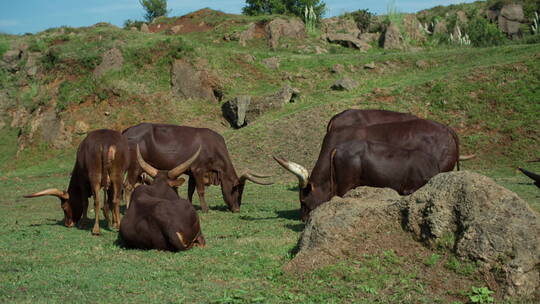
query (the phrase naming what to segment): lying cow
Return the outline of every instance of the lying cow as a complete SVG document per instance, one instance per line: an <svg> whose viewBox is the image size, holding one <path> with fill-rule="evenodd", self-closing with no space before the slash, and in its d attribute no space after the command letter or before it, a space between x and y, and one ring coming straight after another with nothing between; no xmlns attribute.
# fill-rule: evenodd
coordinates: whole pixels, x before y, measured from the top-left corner
<svg viewBox="0 0 540 304"><path fill-rule="evenodd" d="M61 207L64 212L64 224L68 227L74 226L82 218L86 220L88 204L88 197L93 196L94 200L95 222L91 234L100 235L99 218L100 203L99 190L103 187L105 195L103 212L109 226L112 226L108 211L112 211L113 225L118 230L120 223L120 213L119 208L121 196L123 177L129 165L129 151L127 139L120 133L114 130L102 129L90 132L78 147L75 165L72 171L67 192L56 189L49 189L23 196L29 198L50 195L58 197L61 202ZM112 195L112 206L108 205ZM106 198L108 191L110 196Z"/></svg>
<svg viewBox="0 0 540 304"><path fill-rule="evenodd" d="M199 145L198 151L187 160L169 171L159 170L146 163L142 157L138 146L136 149L137 161L146 173L154 179L150 185L139 185L132 193L130 206L122 220L120 231L120 235L126 246L132 248L177 251L187 250L194 246L205 246L205 241L200 228L199 219L195 210L191 203L185 199L181 199L173 188L181 185L185 179L176 179L184 173L200 154L201 150Z"/></svg>

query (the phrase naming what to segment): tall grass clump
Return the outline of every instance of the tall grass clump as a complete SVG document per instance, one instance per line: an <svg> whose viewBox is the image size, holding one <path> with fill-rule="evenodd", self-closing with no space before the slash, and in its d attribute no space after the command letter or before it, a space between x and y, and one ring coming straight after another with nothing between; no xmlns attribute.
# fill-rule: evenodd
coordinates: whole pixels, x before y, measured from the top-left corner
<svg viewBox="0 0 540 304"><path fill-rule="evenodd" d="M311 34L315 32L317 20L317 17L314 11L313 6L306 6L304 10L304 20L307 32Z"/></svg>
<svg viewBox="0 0 540 304"><path fill-rule="evenodd" d="M385 23L388 24L393 23L395 24L401 29L403 25L403 14L399 12L394 0L392 0L388 2L387 7L387 14L385 18Z"/></svg>
<svg viewBox="0 0 540 304"><path fill-rule="evenodd" d="M505 43L506 38L502 32L500 32L496 25L491 23L486 19L481 16L476 16L470 20L466 27L466 31L469 36L471 44L476 47L484 47L500 45Z"/></svg>
<svg viewBox="0 0 540 304"><path fill-rule="evenodd" d="M533 35L537 35L540 34L538 26L539 26L540 21L539 16L537 12L535 12L534 15L531 26L531 31Z"/></svg>

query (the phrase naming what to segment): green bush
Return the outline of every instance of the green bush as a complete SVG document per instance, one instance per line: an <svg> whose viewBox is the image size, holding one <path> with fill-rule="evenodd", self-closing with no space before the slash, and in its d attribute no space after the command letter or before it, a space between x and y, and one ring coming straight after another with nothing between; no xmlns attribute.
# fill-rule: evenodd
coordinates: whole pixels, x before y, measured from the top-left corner
<svg viewBox="0 0 540 304"><path fill-rule="evenodd" d="M246 0L246 5L242 10L243 14L248 15L282 14L287 15L293 15L303 19L305 7L313 7L314 12L317 20L321 19L326 9L325 3L318 0Z"/></svg>
<svg viewBox="0 0 540 304"><path fill-rule="evenodd" d="M367 32L371 22L373 15L368 9L361 9L359 10L344 14L344 17L348 17L348 16L352 17L356 24L358 28L361 32Z"/></svg>
<svg viewBox="0 0 540 304"><path fill-rule="evenodd" d="M153 21L156 18L161 16L165 16L168 14L167 5L167 0L139 0L139 3L142 5L146 12L144 16L145 19L149 22Z"/></svg>
<svg viewBox="0 0 540 304"><path fill-rule="evenodd" d="M494 292L489 289L490 288L484 287L478 288L473 286L471 291L468 295L469 299L471 303L478 303L482 304L487 303L493 303L495 299L491 296Z"/></svg>
<svg viewBox="0 0 540 304"><path fill-rule="evenodd" d="M502 32L500 32L496 25L491 23L486 19L480 16L476 16L470 20L465 29L465 33L467 33L470 39L472 45L476 47L483 47L499 45L506 43L506 38Z"/></svg>
<svg viewBox="0 0 540 304"><path fill-rule="evenodd" d="M141 29L140 28L144 22L143 21L127 19L128 20L124 21L124 28L126 29L130 29L132 27L136 27L137 29Z"/></svg>

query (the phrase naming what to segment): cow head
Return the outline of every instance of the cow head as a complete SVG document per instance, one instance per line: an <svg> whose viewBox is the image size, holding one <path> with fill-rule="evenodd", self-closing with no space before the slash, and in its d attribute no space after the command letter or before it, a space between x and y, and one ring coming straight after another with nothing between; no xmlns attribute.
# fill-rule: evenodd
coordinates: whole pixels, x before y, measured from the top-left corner
<svg viewBox="0 0 540 304"><path fill-rule="evenodd" d="M309 217L310 212L316 208L324 202L328 201L333 195L332 190L324 185L311 181L309 177L309 172L302 166L296 163L274 156L274 158L281 166L295 175L298 179L299 196L301 207L300 212L302 221L306 221Z"/></svg>
<svg viewBox="0 0 540 304"><path fill-rule="evenodd" d="M68 191L63 191L53 188L23 196L26 198L31 198L49 195L55 196L59 198L61 203L61 207L64 213L64 217L63 222L66 227L73 227L77 221L81 218L83 207L83 203L80 197L77 197L76 192L69 188Z"/></svg>
<svg viewBox="0 0 540 304"><path fill-rule="evenodd" d="M184 162L172 169L168 171L163 170L159 170L153 167L144 160L140 152L139 146L137 144L137 160L144 172L153 178L152 185L162 184L166 184L172 188L181 186L185 181L183 178L178 179L178 177L188 170L191 164L196 160L199 155L201 150L200 146L193 156Z"/></svg>
<svg viewBox="0 0 540 304"><path fill-rule="evenodd" d="M242 201L242 197L245 185L248 180L257 184L264 185L270 185L274 183L270 182L267 182L260 179L269 177L270 176L247 172L241 175L238 179L234 178L232 181L222 180L222 193L225 201L229 208L233 212L239 212Z"/></svg>

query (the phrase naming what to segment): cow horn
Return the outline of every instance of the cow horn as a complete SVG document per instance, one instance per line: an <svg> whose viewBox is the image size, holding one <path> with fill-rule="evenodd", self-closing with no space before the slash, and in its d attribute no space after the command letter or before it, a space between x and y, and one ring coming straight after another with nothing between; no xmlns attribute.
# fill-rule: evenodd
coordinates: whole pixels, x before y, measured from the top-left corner
<svg viewBox="0 0 540 304"><path fill-rule="evenodd" d="M55 196L61 199L67 200L69 199L69 195L67 192L54 188L50 188L52 189L47 189L42 191L27 195L25 195L22 197L29 198L39 197L41 196L50 195Z"/></svg>
<svg viewBox="0 0 540 304"><path fill-rule="evenodd" d="M144 160L140 152L140 149L138 143L136 148L137 154L137 160L142 169L149 175L152 177L154 177L157 175L158 171L158 170L150 165L146 162Z"/></svg>
<svg viewBox="0 0 540 304"><path fill-rule="evenodd" d="M171 179L175 179L182 174L187 170L188 170L192 163L196 160L199 155L201 150L201 146L200 145L198 149L193 156L184 162L174 168L168 172L168 178Z"/></svg>
<svg viewBox="0 0 540 304"><path fill-rule="evenodd" d="M535 159L527 161L528 162L540 162L540 158L536 158L538 159Z"/></svg>
<svg viewBox="0 0 540 304"><path fill-rule="evenodd" d="M528 177L532 179L537 182L540 182L540 175L526 170L522 168L518 168L520 171Z"/></svg>
<svg viewBox="0 0 540 304"><path fill-rule="evenodd" d="M299 185L300 189L302 189L306 187L308 183L308 179L309 175L308 171L302 166L296 163L285 160L275 156L272 157L284 168L292 173L297 177L299 181Z"/></svg>
<svg viewBox="0 0 540 304"><path fill-rule="evenodd" d="M476 155L475 154L472 154L468 155L460 155L459 158L460 161L466 161L476 157Z"/></svg>
<svg viewBox="0 0 540 304"><path fill-rule="evenodd" d="M260 175L253 173L247 172L243 174L242 174L240 178L240 183L244 184L246 180L249 180L257 184L264 185L270 185L274 183L260 180L257 178L262 178L271 177L269 176L264 175Z"/></svg>

